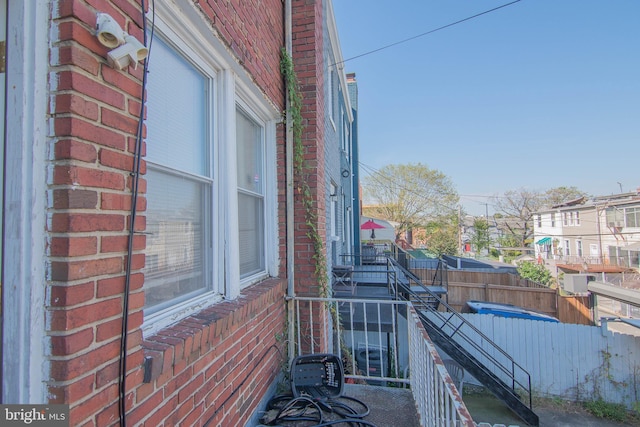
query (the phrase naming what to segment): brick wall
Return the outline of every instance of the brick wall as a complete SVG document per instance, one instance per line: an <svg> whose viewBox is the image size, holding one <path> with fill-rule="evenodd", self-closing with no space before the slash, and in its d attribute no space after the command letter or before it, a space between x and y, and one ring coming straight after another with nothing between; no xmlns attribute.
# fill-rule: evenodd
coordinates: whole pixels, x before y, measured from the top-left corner
<svg viewBox="0 0 640 427"><path fill-rule="evenodd" d="M48 394L49 402L70 404L71 426L106 426L118 424L118 389L120 337L130 215L133 166L137 125L141 102L143 67L118 71L106 65L107 50L95 38L96 11L110 13L127 32L142 40L142 21L139 0L70 0L53 3L52 22L50 89L51 155L49 181L47 316ZM239 300L220 302L144 340L142 333L145 235L139 234L134 237L129 315L126 405L129 425L203 425L209 420L211 425L240 425L247 420L280 370L283 357L277 337L285 330L285 278L268 280L243 290ZM279 109L284 109L284 85L279 70L279 57L283 39L283 6L280 0L249 2L236 0L225 2L198 2L212 27L212 34L218 34L254 79L266 98ZM136 231L145 231L145 164L142 162ZM283 127L278 126L278 166L284 165ZM145 356L152 359L151 382L143 383ZM285 260L285 236L280 230L279 257ZM279 223L284 224L285 201L279 196ZM279 195L285 194L284 174L278 174Z"/></svg>
<svg viewBox="0 0 640 427"><path fill-rule="evenodd" d="M315 230L326 241L326 221L324 161L324 95L323 48L323 1L315 1L295 0L293 4L293 57L295 69L299 80L303 103L302 113L304 122L303 143L306 163L305 178L310 188L317 211ZM306 222L306 213L299 196L295 206L296 240L295 257L296 265L295 274L297 295L318 296L319 290L315 273L315 266L311 261L314 255L313 245L308 236L309 228Z"/></svg>

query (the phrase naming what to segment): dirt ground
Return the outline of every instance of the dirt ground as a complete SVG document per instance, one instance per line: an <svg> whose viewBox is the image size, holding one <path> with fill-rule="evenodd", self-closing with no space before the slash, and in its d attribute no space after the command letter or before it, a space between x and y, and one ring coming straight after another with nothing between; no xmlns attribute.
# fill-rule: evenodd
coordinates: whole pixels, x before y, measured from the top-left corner
<svg viewBox="0 0 640 427"><path fill-rule="evenodd" d="M537 399L534 403L534 411L539 417L541 427L640 427L640 417L630 414L624 422L619 422L597 417L591 414L578 403L558 401L551 399ZM497 424L503 424L507 426L518 426L523 427L527 425L511 411L498 399L488 392L484 391L474 391L469 393L465 391L463 399L473 418L476 423L486 422L492 425Z"/></svg>

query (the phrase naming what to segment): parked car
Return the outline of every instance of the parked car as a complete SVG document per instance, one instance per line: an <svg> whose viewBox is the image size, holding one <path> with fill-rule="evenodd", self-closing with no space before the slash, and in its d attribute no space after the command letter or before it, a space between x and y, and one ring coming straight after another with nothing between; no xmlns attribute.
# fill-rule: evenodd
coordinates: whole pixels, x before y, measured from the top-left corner
<svg viewBox="0 0 640 427"><path fill-rule="evenodd" d="M558 323L560 321L557 318L541 313L510 304L471 300L464 305L462 312L484 314L492 314L496 316L512 318L516 318L545 321Z"/></svg>

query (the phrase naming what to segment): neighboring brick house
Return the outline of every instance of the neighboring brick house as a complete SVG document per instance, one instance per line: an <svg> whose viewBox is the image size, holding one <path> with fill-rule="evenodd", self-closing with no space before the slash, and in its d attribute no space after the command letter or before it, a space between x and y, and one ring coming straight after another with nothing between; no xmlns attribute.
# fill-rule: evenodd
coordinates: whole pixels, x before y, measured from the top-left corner
<svg viewBox="0 0 640 427"><path fill-rule="evenodd" d="M329 181L325 172L325 77L328 64L324 50L330 1L292 1L264 0L259 2L171 0L79 0L39 1L0 0L7 28L6 123L3 175L2 310L2 403L68 403L73 426L118 426L123 407L128 425L245 425L276 381L287 356L285 295L289 286L306 296L320 293L304 209L296 197L294 208L293 247L287 244L286 128L282 122L286 90L280 68L281 49L287 42L286 16L291 16L293 57L304 98L305 145L310 187L317 211L315 227L325 240ZM150 46L148 70L134 59L121 70L107 61L110 50L99 42L95 32L99 12L109 14L125 32Z"/></svg>

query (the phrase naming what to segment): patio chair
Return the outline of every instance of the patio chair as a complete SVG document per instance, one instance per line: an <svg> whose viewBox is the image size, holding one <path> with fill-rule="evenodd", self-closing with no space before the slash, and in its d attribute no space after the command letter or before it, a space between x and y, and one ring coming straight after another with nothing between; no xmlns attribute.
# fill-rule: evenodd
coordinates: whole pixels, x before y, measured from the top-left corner
<svg viewBox="0 0 640 427"><path fill-rule="evenodd" d="M345 289L349 290L352 295L355 294L355 282L353 279L353 272L354 268L350 265L334 265L332 269L332 283L334 291L340 291L341 289Z"/></svg>
<svg viewBox="0 0 640 427"><path fill-rule="evenodd" d="M443 362L447 370L459 392L461 397L463 393L464 375L464 368L457 362L451 359L447 359L443 361Z"/></svg>

